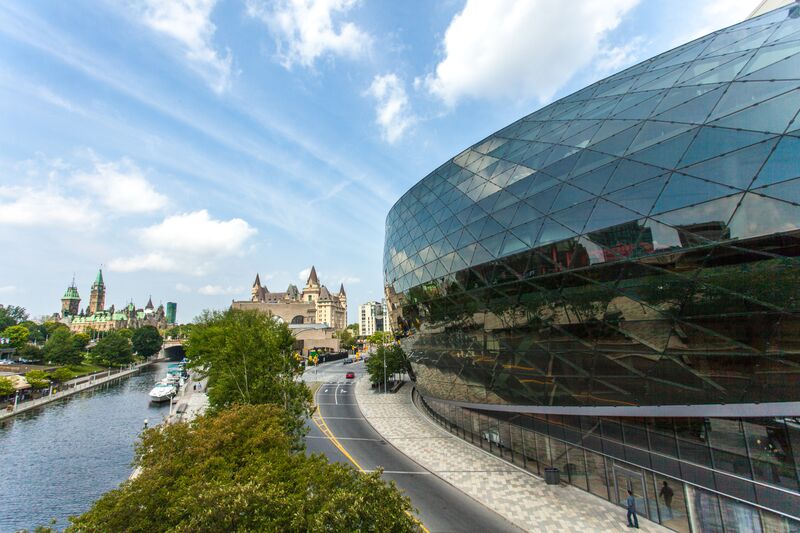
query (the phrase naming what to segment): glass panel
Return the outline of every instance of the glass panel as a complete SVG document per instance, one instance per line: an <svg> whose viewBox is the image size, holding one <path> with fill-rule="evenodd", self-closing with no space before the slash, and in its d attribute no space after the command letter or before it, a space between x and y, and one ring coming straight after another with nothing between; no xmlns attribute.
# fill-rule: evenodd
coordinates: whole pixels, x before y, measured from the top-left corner
<svg viewBox="0 0 800 533"><path fill-rule="evenodd" d="M686 500L684 492L683 483L673 479L660 476L656 476L657 492L656 494L661 522L664 525L676 531L683 533L689 533L688 515L686 505Z"/></svg>
<svg viewBox="0 0 800 533"><path fill-rule="evenodd" d="M605 461L603 456L592 452L586 451L587 476L589 484L589 491L596 495L608 499L608 482L606 474Z"/></svg>
<svg viewBox="0 0 800 533"><path fill-rule="evenodd" d="M764 419L745 419L743 422L755 479L767 483L778 485L793 490L797 490L797 480L795 467L786 427L782 420Z"/></svg>
<svg viewBox="0 0 800 533"><path fill-rule="evenodd" d="M525 460L524 445L522 433L523 430L517 424L511 423L509 429L509 443L512 453L512 459L515 464L521 467L525 467Z"/></svg>
<svg viewBox="0 0 800 533"><path fill-rule="evenodd" d="M710 468L712 466L709 449L707 443L707 419L697 418L679 418L675 420L680 458L685 461L688 461L702 465Z"/></svg>
<svg viewBox="0 0 800 533"><path fill-rule="evenodd" d="M715 494L687 485L686 486L686 491L688 495L689 511L693 531L708 533L724 533L718 498Z"/></svg>
<svg viewBox="0 0 800 533"><path fill-rule="evenodd" d="M588 490L586 472L586 466L583 449L568 445L567 448L568 461L566 464L566 472L569 477L570 483L584 490Z"/></svg>
<svg viewBox="0 0 800 533"><path fill-rule="evenodd" d="M747 447L740 419L709 419L708 428L708 436L714 461L715 468L729 472L744 477L751 478L750 466L747 454Z"/></svg>
<svg viewBox="0 0 800 533"><path fill-rule="evenodd" d="M525 464L526 462L526 469L535 474L541 475L536 448L537 445L534 433L524 428L522 432L524 440L524 445L526 457Z"/></svg>
<svg viewBox="0 0 800 533"><path fill-rule="evenodd" d="M756 508L728 498L719 496L721 512L726 533L762 533L761 523L759 513Z"/></svg>

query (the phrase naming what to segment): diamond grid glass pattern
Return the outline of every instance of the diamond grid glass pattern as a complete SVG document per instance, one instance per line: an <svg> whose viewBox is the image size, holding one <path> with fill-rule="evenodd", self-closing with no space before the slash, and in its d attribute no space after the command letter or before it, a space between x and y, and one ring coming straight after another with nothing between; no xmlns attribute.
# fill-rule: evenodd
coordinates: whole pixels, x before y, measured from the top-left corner
<svg viewBox="0 0 800 533"><path fill-rule="evenodd" d="M419 390L429 398L494 405L620 407L800 401L800 122L800 20L779 10L699 39L625 70L532 113L460 153L409 190L387 214L383 268L394 331L407 334L404 340Z"/></svg>

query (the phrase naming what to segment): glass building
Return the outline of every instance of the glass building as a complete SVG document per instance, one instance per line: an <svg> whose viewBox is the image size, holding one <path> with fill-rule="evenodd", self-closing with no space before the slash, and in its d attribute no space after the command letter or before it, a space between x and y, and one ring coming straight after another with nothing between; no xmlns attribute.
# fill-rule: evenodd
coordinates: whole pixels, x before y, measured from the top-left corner
<svg viewBox="0 0 800 533"><path fill-rule="evenodd" d="M800 6L792 5L708 35L641 63L546 106L468 148L417 183L393 207L387 216L384 271L392 329L403 334L420 403L448 430L535 473L558 466L563 481L619 504L632 488L643 516L678 531L747 532L800 531L800 118Z"/></svg>

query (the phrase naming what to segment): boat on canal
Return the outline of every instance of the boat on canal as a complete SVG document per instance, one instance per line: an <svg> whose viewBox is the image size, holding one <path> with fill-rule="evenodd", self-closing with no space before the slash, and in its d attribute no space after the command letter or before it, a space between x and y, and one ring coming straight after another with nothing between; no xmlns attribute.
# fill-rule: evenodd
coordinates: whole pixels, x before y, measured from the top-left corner
<svg viewBox="0 0 800 533"><path fill-rule="evenodd" d="M165 378L156 383L149 393L150 401L159 402L167 401L177 394L178 389L177 384L172 379Z"/></svg>

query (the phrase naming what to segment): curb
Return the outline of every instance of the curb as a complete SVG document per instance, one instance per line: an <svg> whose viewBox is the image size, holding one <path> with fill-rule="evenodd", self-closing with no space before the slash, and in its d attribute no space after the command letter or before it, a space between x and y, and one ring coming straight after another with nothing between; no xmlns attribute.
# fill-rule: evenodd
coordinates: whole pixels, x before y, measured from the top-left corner
<svg viewBox="0 0 800 533"><path fill-rule="evenodd" d="M504 515L493 509L466 492L448 480L442 477L436 472L426 468L410 457L397 447L378 430L364 414L358 393L354 393L356 400L356 404L364 419L367 423L385 442L422 469L434 476L472 500L479 505L490 511L510 524L518 528L522 531L529 532L530 530L511 520ZM364 376L356 380L356 385L368 377ZM451 438L459 438L451 434L446 435ZM424 417L428 423L433 423L426 417ZM413 399L410 403L414 404ZM413 407L418 411L417 407ZM438 430L443 431L439 427ZM414 386L409 382L412 387Z"/></svg>

